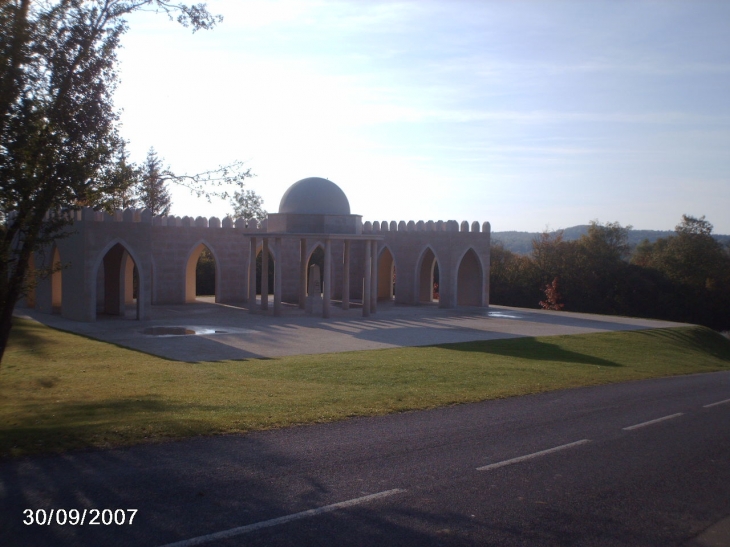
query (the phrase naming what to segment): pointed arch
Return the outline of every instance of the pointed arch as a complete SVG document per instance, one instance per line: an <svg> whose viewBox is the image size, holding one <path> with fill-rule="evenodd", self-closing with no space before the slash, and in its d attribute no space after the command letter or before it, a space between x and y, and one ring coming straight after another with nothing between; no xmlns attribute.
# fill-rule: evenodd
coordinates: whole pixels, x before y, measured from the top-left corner
<svg viewBox="0 0 730 547"><path fill-rule="evenodd" d="M271 243L271 237L268 248L269 260L267 266L268 289L267 294L272 294L274 290L274 284L275 266L277 258L274 246ZM261 295L262 284L263 256L262 258L263 246L263 242L259 241L257 244L256 253L256 293Z"/></svg>
<svg viewBox="0 0 730 547"><path fill-rule="evenodd" d="M308 240L307 255L307 264L311 259L313 253L319 248L324 252L324 240L316 240L310 243Z"/></svg>
<svg viewBox="0 0 730 547"><path fill-rule="evenodd" d="M324 287L324 254L325 250L323 242L319 240L310 245L307 257L306 278L306 290L308 295L310 280L310 269L312 265L316 265L319 269L320 289L323 295Z"/></svg>
<svg viewBox="0 0 730 547"><path fill-rule="evenodd" d="M136 297L135 292L135 283L136 271L135 273L136 266L130 254L125 251L123 260L124 274L124 305L133 305Z"/></svg>
<svg viewBox="0 0 730 547"><path fill-rule="evenodd" d="M427 245L422 251L416 264L416 280L415 285L417 292L417 302L428 303L438 300L438 286L439 282L438 271L438 267L439 263L437 255L431 246Z"/></svg>
<svg viewBox="0 0 730 547"><path fill-rule="evenodd" d="M483 274L484 270L480 259L474 249L470 247L461 257L457 271L456 296L456 302L458 306L483 306L484 302Z"/></svg>
<svg viewBox="0 0 730 547"><path fill-rule="evenodd" d="M395 295L396 273L396 264L394 256L389 246L386 243L380 251L378 261L378 280L377 284L378 290L377 300L393 300Z"/></svg>
<svg viewBox="0 0 730 547"><path fill-rule="evenodd" d="M95 316L99 311L111 315L125 315L127 304L136 304L136 319L141 317L141 299L140 295L144 294L144 279L139 270L140 260L129 244L120 238L114 238L98 253L93 265L91 289L91 300ZM135 300L135 284L137 295ZM102 300L98 301L101 294Z"/></svg>
<svg viewBox="0 0 730 547"><path fill-rule="evenodd" d="M206 240L200 239L192 248L186 261L185 272L185 302L190 303L195 302L197 297L197 278L198 262L203 251L207 250L212 257L214 262L214 287L215 301L219 302L220 284L220 261L217 254L212 246Z"/></svg>

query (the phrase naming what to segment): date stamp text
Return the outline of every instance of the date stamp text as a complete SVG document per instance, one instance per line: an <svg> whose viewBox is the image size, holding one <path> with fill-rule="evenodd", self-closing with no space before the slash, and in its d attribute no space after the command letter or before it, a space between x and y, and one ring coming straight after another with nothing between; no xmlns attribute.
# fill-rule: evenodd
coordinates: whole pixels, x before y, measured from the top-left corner
<svg viewBox="0 0 730 547"><path fill-rule="evenodd" d="M51 509L25 509L23 513L24 517L23 524L30 526L34 525L49 526L53 523L62 526L69 525L73 526L96 525L103 525L107 526L114 525L120 526L125 525L132 525L138 509Z"/></svg>

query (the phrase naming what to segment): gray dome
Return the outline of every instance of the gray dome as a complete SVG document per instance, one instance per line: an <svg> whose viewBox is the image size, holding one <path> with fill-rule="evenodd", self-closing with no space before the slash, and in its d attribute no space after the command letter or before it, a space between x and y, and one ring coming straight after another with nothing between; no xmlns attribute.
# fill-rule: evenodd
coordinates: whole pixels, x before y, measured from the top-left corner
<svg viewBox="0 0 730 547"><path fill-rule="evenodd" d="M283 214L314 214L337 215L350 215L350 207L348 199L342 189L334 183L326 179L317 177L309 177L295 183L286 191L281 200L278 213Z"/></svg>

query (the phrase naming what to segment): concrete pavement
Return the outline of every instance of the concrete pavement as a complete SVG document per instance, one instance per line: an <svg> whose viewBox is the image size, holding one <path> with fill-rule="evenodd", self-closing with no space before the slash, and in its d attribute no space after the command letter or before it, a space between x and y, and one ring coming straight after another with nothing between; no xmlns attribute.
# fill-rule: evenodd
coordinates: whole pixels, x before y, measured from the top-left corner
<svg viewBox="0 0 730 547"><path fill-rule="evenodd" d="M145 321L101 316L95 323L83 323L19 308L15 315L28 317L53 327L77 333L171 359L191 362L234 359L265 358L293 355L379 349L528 336L544 336L681 326L682 324L656 320L492 306L488 308L439 309L436 305L406 306L379 303L377 313L368 318L363 318L359 309L344 310L334 306L331 319L308 315L294 306L287 306L282 317L259 313L252 314L244 307L217 304L199 299L197 303L175 306L152 306L152 319ZM145 329L162 326L183 326L209 334L180 336L155 336L142 333Z"/></svg>

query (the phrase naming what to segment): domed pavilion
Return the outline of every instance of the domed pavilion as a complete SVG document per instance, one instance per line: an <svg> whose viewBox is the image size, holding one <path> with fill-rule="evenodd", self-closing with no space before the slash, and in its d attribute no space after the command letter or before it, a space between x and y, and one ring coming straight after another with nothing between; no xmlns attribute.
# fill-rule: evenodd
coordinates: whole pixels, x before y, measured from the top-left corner
<svg viewBox="0 0 730 547"><path fill-rule="evenodd" d="M40 283L26 303L42 311L81 321L94 321L98 314L123 315L134 305L137 319L149 319L151 306L196 302L196 269L199 257L206 248L215 263L215 302L246 306L250 312L280 315L286 310L305 309L308 298L321 298L321 316L329 317L333 308L361 307L364 317L376 312L380 303L420 305L433 303L445 309L460 306L488 307L490 251L490 223L443 221L362 221L361 215L352 214L349 199L339 186L325 178L309 177L294 183L283 195L277 213L271 213L262 223L247 219L153 216L148 210L122 209L111 215L85 208L75 213L75 221L67 237L57 240L52 247L32 256L31 267L70 264ZM318 272L321 265L321 284L313 285L309 272Z"/></svg>

